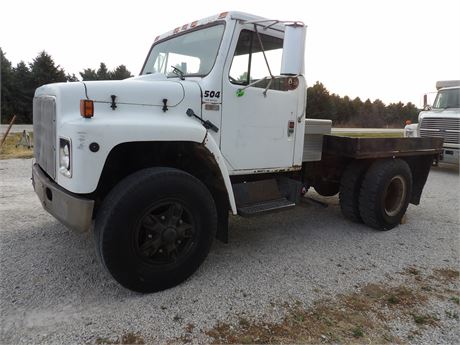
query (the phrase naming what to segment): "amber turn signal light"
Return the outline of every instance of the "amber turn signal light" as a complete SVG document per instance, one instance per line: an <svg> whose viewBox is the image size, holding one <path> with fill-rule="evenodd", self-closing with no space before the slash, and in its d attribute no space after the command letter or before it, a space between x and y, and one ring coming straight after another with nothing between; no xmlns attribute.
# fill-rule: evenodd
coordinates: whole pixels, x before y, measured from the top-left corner
<svg viewBox="0 0 460 345"><path fill-rule="evenodd" d="M92 100L81 100L80 103L80 112L82 117L86 118L90 118L94 116L94 104Z"/></svg>

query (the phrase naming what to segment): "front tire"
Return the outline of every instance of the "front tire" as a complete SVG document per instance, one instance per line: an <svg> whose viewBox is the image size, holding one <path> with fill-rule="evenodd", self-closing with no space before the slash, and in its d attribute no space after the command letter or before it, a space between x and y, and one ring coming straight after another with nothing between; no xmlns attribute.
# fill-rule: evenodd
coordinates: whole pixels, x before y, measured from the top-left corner
<svg viewBox="0 0 460 345"><path fill-rule="evenodd" d="M366 173L361 187L359 199L359 205L360 215L365 224L379 230L390 230L399 224L407 209L410 199L412 191L412 176L411 171L407 163L400 159L386 159L375 161Z"/></svg>
<svg viewBox="0 0 460 345"><path fill-rule="evenodd" d="M104 265L116 281L128 289L145 293L163 290L177 285L192 275L205 259L210 249L217 227L217 214L215 205L211 194L201 181L186 172L170 168L148 168L135 173L122 180L106 197L96 218L95 231L96 244L99 255Z"/></svg>

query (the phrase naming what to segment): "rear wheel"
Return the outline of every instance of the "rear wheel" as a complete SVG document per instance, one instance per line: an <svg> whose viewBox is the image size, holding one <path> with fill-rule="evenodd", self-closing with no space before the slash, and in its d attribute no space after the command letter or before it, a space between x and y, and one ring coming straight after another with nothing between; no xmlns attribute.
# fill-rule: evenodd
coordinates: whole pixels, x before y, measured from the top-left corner
<svg viewBox="0 0 460 345"><path fill-rule="evenodd" d="M128 289L140 292L150 292L162 290L176 285L188 278L206 258L215 235L217 224L217 216L213 199L207 188L198 179L180 170L168 168L151 168L137 172L120 182L106 198L97 216L95 229L96 243L100 258L115 280Z"/></svg>
<svg viewBox="0 0 460 345"><path fill-rule="evenodd" d="M359 198L362 182L369 165L367 161L356 160L349 164L342 175L339 195L341 210L343 215L350 220L358 223L362 223L362 219L360 215L359 206Z"/></svg>
<svg viewBox="0 0 460 345"><path fill-rule="evenodd" d="M364 223L379 230L390 230L399 224L407 209L410 200L412 189L412 175L409 167L407 163L400 159L393 159L391 160L379 160L373 163L366 173L361 187L359 199L359 207L360 215Z"/></svg>

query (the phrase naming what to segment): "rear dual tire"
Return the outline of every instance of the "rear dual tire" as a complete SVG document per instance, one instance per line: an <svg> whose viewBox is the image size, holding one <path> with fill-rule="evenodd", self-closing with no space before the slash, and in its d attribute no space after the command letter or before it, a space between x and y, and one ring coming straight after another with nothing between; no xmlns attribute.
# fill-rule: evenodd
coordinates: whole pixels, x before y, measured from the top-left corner
<svg viewBox="0 0 460 345"><path fill-rule="evenodd" d="M363 222L360 214L359 205L359 198L362 182L365 174L370 164L366 161L356 160L349 164L342 176L340 187L339 197L342 214L348 219L359 224Z"/></svg>
<svg viewBox="0 0 460 345"><path fill-rule="evenodd" d="M376 229L385 231L394 228L399 224L407 209L410 199L412 191L412 176L411 171L408 165L404 160L398 159L385 159L381 160L377 160L368 167L366 162L355 161L347 168L342 177L340 195L340 201L342 212L346 218L356 222L363 222L367 225Z"/></svg>

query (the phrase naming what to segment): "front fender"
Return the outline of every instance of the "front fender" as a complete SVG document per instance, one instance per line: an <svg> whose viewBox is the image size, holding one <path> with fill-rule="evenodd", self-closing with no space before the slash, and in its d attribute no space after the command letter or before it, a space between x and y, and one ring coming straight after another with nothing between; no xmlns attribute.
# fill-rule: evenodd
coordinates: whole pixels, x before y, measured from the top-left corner
<svg viewBox="0 0 460 345"><path fill-rule="evenodd" d="M233 191L232 186L229 175L228 170L223 157L219 148L213 137L207 133L203 143L206 148L212 155L214 159L220 170L222 177L224 181L228 196L230 206L233 214L236 215L237 213L236 204Z"/></svg>
<svg viewBox="0 0 460 345"><path fill-rule="evenodd" d="M170 111L163 114L152 114L147 106L140 112L138 108L136 116L129 116L131 105L118 105L121 109L120 116L104 117L100 116L87 119L80 117L74 120L62 123L58 131L60 137L71 139L71 156L72 178L57 173L57 183L71 192L79 194L89 194L96 190L106 159L113 148L120 144L132 142L165 141L187 141L202 144L206 137L206 129L197 121L187 116L184 111L174 113ZM99 149L95 152L91 151L89 147L93 143L98 143Z"/></svg>

